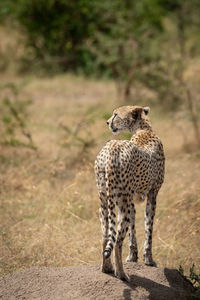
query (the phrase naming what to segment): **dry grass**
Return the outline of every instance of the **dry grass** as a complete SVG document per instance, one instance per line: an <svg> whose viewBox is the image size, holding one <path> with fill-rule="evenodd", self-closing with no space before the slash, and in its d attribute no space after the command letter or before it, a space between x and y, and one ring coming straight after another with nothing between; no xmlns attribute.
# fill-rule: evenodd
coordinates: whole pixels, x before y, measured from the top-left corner
<svg viewBox="0 0 200 300"><path fill-rule="evenodd" d="M0 147L0 166L1 170L0 185L0 269L2 274L35 265L48 266L63 266L95 263L101 261L101 235L98 214L99 206L93 171L93 162L97 153L106 141L112 137L105 125L104 116L116 106L114 84L106 82L97 82L67 75L50 78L26 78L26 83L22 92L22 97L30 97L34 100L30 110L29 127L32 133L34 142L38 147L38 151L22 148ZM160 266L172 267L177 268L181 264L186 271L193 264L200 265L199 247L200 243L200 160L197 155L185 153L183 149L183 141L178 130L169 118L152 111L151 118L155 129L163 140L166 153L166 177L165 182L160 192L158 201L153 244L154 257ZM142 250L144 239L144 227L143 222L144 204L137 204L137 231L140 260L142 259ZM62 126L78 130L78 134L86 144L64 130ZM191 134L191 129L188 124L183 124L188 131L189 141ZM18 83L24 83L24 78L11 78ZM127 246L124 246L124 255L127 255Z"/></svg>

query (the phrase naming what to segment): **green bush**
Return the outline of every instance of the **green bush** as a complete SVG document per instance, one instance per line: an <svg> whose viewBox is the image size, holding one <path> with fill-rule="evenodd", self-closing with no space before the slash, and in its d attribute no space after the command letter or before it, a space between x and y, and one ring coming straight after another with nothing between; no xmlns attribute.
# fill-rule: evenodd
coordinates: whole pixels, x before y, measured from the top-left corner
<svg viewBox="0 0 200 300"><path fill-rule="evenodd" d="M182 266L180 264L179 271L185 278L191 282L194 288L194 292L190 295L189 296L193 299L200 299L200 273L196 273L195 267L194 263L190 269L189 275L187 277L184 273L184 270Z"/></svg>
<svg viewBox="0 0 200 300"><path fill-rule="evenodd" d="M16 146L23 146L31 148L36 150L36 148L33 142L31 134L27 127L28 119L28 115L27 110L31 103L31 100L27 99L20 99L19 94L19 89L14 84L10 83L0 87L1 91L5 90L9 90L9 96L5 96L0 99L0 143L5 145Z"/></svg>
<svg viewBox="0 0 200 300"><path fill-rule="evenodd" d="M112 47L116 47L114 41L123 38L122 43L127 38L128 30L132 33L142 37L145 32L149 32L152 26L159 28L161 27L162 6L159 4L159 0L153 0L149 1L145 0L128 1L114 0L78 0L74 1L68 0L5 0L0 5L0 17L2 20L9 17L20 25L27 36L27 46L34 50L32 60L42 62L47 65L58 64L62 70L73 70L77 72L83 72L87 74L97 73L98 70L101 73L106 71L106 67L104 63L98 64L97 54L93 53L88 45L88 40L93 40L95 45L100 45L101 41L96 36L97 32L106 35L113 43ZM109 57L113 53L108 53Z"/></svg>
<svg viewBox="0 0 200 300"><path fill-rule="evenodd" d="M19 24L22 29L26 34L27 38L27 46L34 50L28 57L35 63L39 62L49 66L57 65L63 70L71 70L88 74L96 73L105 74L112 76L120 76L125 77L127 65L133 65L132 60L140 64L140 69L151 61L158 59L158 53L160 49L160 43L153 43L159 38L160 32L163 28L163 21L166 16L172 19L181 32L183 23L179 21L183 18L185 23L192 33L199 27L200 5L198 0L134 0L136 1L128 0L78 0L74 1L68 0L5 0L0 2L0 21L9 19L15 21L11 24ZM123 62L123 68L116 71L115 64L122 60ZM89 47L88 41L92 41L94 48L99 49L98 54ZM132 47L135 42L138 48Z"/></svg>
<svg viewBox="0 0 200 300"><path fill-rule="evenodd" d="M58 0L36 0L32 1L20 0L8 0L1 4L1 18L9 16L21 26L27 36L27 46L34 50L33 60L39 61L48 64L58 64L62 70L77 70L81 68L85 68L85 72L91 73L93 68L92 61L93 57L85 45L85 40L92 35L97 27L102 25L99 16L98 6L96 6L97 1L80 0L74 1Z"/></svg>

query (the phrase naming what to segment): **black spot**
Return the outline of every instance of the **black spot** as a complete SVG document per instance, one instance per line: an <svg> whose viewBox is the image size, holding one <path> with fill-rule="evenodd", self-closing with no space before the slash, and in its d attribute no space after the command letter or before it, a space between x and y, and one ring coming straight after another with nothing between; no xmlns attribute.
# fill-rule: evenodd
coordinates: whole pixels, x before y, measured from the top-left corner
<svg viewBox="0 0 200 300"><path fill-rule="evenodd" d="M115 244L115 242L116 240L114 236L112 236L112 239Z"/></svg>

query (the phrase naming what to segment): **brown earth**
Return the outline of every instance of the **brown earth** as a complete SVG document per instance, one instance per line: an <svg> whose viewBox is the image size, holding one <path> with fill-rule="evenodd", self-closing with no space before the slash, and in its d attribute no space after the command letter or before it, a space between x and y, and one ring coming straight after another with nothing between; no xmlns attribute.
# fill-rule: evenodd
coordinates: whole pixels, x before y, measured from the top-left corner
<svg viewBox="0 0 200 300"><path fill-rule="evenodd" d="M173 300L179 300L192 299L189 296L193 290L192 285L175 269L149 267L141 264L131 263L125 263L125 269L130 277L130 283L124 282L111 275L105 274L100 271L100 265L80 266L54 268L40 267L35 267L5 276L0 279L0 299L6 300L23 299L50 299L54 300L63 299L127 299Z"/></svg>

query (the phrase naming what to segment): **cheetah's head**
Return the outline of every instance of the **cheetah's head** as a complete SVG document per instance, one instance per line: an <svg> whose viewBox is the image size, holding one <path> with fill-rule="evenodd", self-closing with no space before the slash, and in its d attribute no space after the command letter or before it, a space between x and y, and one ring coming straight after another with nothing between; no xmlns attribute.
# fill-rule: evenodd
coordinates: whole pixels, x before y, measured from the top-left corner
<svg viewBox="0 0 200 300"><path fill-rule="evenodd" d="M113 111L113 115L107 120L107 125L108 123L109 127L113 134L117 134L121 131L128 130L132 132L139 122L142 118L145 119L145 118L148 114L151 108L147 107L135 106L123 106L118 108Z"/></svg>

